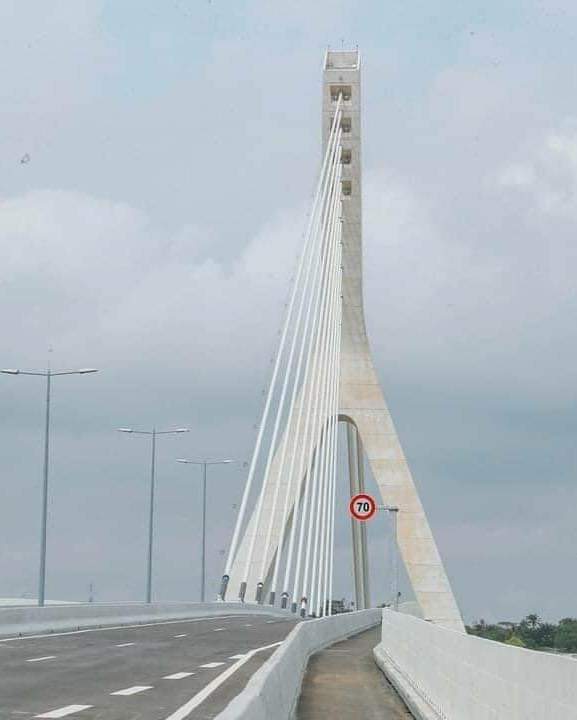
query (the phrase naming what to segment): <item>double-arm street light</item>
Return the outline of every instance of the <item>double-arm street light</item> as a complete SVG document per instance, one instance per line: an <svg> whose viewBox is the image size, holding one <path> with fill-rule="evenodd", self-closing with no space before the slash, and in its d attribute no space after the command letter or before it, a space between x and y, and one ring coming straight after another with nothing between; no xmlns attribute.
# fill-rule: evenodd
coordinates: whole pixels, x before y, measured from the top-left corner
<svg viewBox="0 0 577 720"><path fill-rule="evenodd" d="M48 486L50 446L50 413L51 391L51 380L52 376L71 375L82 375L98 372L93 367L74 370L36 370L2 369L0 373L12 375L26 375L41 376L46 378L46 401L43 479L41 526L38 606L45 606L46 561L47 514L48 500Z"/></svg>
<svg viewBox="0 0 577 720"><path fill-rule="evenodd" d="M150 485L149 515L147 562L146 602L151 604L152 598L152 572L153 550L153 535L154 513L155 487L156 442L157 436L173 435L188 432L189 428L181 428L160 431L153 427L150 431L135 430L131 428L118 428L119 432L151 437L151 462Z"/></svg>
<svg viewBox="0 0 577 720"><path fill-rule="evenodd" d="M202 486L202 532L201 587L200 598L201 602L205 602L206 562L206 492L207 470L207 465L229 464L234 461L229 459L211 461L187 459L178 459L177 462L187 464L197 465L203 467Z"/></svg>

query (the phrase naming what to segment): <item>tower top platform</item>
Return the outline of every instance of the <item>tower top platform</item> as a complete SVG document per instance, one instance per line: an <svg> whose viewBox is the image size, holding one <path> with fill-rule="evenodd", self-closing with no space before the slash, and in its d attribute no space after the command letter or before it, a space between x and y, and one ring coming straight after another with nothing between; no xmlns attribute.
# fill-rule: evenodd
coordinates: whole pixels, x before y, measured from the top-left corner
<svg viewBox="0 0 577 720"><path fill-rule="evenodd" d="M358 49L351 51L335 51L327 50L325 55L324 70L356 70L360 69L360 53Z"/></svg>

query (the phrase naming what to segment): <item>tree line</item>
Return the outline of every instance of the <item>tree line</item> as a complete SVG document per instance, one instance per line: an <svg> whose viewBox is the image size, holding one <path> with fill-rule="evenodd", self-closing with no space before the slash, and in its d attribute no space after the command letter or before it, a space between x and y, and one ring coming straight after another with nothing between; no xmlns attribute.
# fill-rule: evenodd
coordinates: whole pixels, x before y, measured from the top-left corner
<svg viewBox="0 0 577 720"><path fill-rule="evenodd" d="M568 653L577 653L577 618L563 618L556 624L543 621L537 614L529 614L519 622L502 621L495 624L489 624L482 619L466 627L469 634L520 647L538 650L550 650Z"/></svg>

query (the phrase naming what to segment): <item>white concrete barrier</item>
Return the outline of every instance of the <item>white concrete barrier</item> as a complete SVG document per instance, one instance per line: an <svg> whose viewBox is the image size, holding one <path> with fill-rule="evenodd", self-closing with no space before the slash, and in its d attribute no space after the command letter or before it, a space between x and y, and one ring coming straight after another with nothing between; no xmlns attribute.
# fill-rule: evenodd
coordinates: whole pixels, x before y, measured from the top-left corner
<svg viewBox="0 0 577 720"><path fill-rule="evenodd" d="M203 617L242 614L291 617L290 613L264 605L244 603L224 603L220 602L206 603L174 602L172 603L97 603L58 605L39 607L0 607L0 636L10 636L27 635L48 632L61 632L88 628L136 624Z"/></svg>
<svg viewBox="0 0 577 720"><path fill-rule="evenodd" d="M337 615L327 618L302 622L293 629L283 644L249 680L244 690L217 716L216 720L288 720L293 716L300 693L304 673L310 656L325 647L376 625L380 622L381 611L376 609Z"/></svg>
<svg viewBox="0 0 577 720"><path fill-rule="evenodd" d="M417 719L468 720L577 720L577 661L572 658L510 646L449 630L413 617L385 610L383 614L381 642L374 651L376 661L406 701Z"/></svg>

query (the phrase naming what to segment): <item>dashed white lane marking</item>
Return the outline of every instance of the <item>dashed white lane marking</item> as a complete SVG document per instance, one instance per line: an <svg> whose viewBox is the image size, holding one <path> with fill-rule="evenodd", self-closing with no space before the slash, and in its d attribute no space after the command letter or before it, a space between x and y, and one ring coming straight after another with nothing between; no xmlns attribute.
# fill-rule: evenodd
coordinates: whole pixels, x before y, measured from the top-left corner
<svg viewBox="0 0 577 720"><path fill-rule="evenodd" d="M216 628L212 630L215 632L217 632L225 630L225 628Z"/></svg>
<svg viewBox="0 0 577 720"><path fill-rule="evenodd" d="M47 660L53 659L57 656L44 656L42 657L27 659L27 662L39 662Z"/></svg>
<svg viewBox="0 0 577 720"><path fill-rule="evenodd" d="M277 622L276 620L270 620L265 622L268 624L271 624Z"/></svg>
<svg viewBox="0 0 577 720"><path fill-rule="evenodd" d="M49 712L37 715L34 717L40 718L55 719L64 717L68 715L92 708L94 706L88 705L70 705Z"/></svg>
<svg viewBox="0 0 577 720"><path fill-rule="evenodd" d="M58 633L50 633L31 635L9 637L0 639L0 643L4 643L43 638L49 638L88 633L144 628L164 625L177 624L186 624L199 622L220 621L224 619L234 618L236 616L228 616L207 617L197 618L185 620L175 620L147 623L114 626L94 628L88 628L80 630L66 631Z"/></svg>
<svg viewBox="0 0 577 720"><path fill-rule="evenodd" d="M195 674L192 672L178 672L171 675L166 676L165 675L163 679L172 680L176 680L183 679L190 676Z"/></svg>
<svg viewBox="0 0 577 720"><path fill-rule="evenodd" d="M129 642L125 643L118 644L115 646L121 648L124 647L133 646L137 643L132 642Z"/></svg>
<svg viewBox="0 0 577 720"><path fill-rule="evenodd" d="M246 654L238 654L236 655L230 656L229 659L236 660L238 660L244 658Z"/></svg>
<svg viewBox="0 0 577 720"><path fill-rule="evenodd" d="M261 647L250 651L241 659L236 662L219 675L203 689L177 710L164 720L183 720L188 717L195 708L196 708L216 690L244 664L253 657L256 653L277 647L282 644L282 641L270 645Z"/></svg>
<svg viewBox="0 0 577 720"><path fill-rule="evenodd" d="M245 627L252 627L252 624L245 624Z"/></svg>
<svg viewBox="0 0 577 720"><path fill-rule="evenodd" d="M148 690L153 689L153 686L134 686L117 691L110 693L110 695L117 696L128 696L132 695Z"/></svg>
<svg viewBox="0 0 577 720"><path fill-rule="evenodd" d="M199 667L206 668L215 668L221 666L225 664L224 662L213 662L205 664L204 664Z"/></svg>
<svg viewBox="0 0 577 720"><path fill-rule="evenodd" d="M187 637L188 634L186 633L182 634L178 634L173 637L175 638L180 638Z"/></svg>

